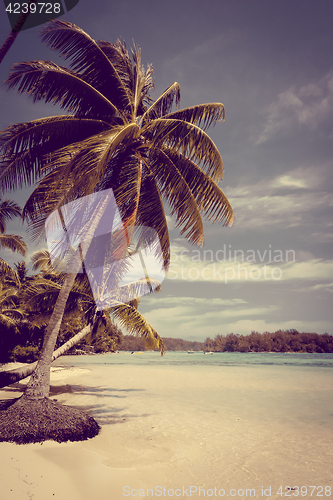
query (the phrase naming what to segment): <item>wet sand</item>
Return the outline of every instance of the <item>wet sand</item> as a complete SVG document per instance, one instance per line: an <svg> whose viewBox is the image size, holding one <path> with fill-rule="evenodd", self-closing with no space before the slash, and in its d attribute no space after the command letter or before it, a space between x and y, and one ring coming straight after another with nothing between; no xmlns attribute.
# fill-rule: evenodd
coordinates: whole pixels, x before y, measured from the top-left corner
<svg viewBox="0 0 333 500"><path fill-rule="evenodd" d="M280 499L285 496L296 496L295 490L289 491L286 487L303 486L303 498L329 497L329 487L333 488L332 480L333 460L333 380L331 370L283 368L274 366L227 367L197 366L153 366L105 365L79 369L56 369L52 374L52 397L63 403L86 409L95 417L102 427L100 434L93 439L84 442L59 444L54 442L20 446L8 443L0 443L0 474L1 500L44 500L58 498L64 500L118 500L126 498L220 498L227 496L237 498L269 498ZM0 392L0 399L17 396L21 393L12 387ZM23 390L22 382L16 388Z"/></svg>

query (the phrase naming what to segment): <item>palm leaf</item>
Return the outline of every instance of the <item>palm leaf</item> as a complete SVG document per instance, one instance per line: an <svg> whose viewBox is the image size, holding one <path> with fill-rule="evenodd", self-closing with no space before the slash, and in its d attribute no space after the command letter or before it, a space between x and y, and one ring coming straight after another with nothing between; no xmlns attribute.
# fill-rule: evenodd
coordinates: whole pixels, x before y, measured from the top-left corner
<svg viewBox="0 0 333 500"><path fill-rule="evenodd" d="M11 318L12 317L5 315L7 314L0 313L0 326L7 328L13 327L16 328L16 320Z"/></svg>
<svg viewBox="0 0 333 500"><path fill-rule="evenodd" d="M0 248L5 248L10 250L14 252L17 252L23 255L26 255L26 250L27 246L23 239L20 235L11 235L3 234L4 233L0 234Z"/></svg>
<svg viewBox="0 0 333 500"><path fill-rule="evenodd" d="M144 338L146 346L149 349L157 348L161 351L161 355L163 355L165 350L162 338L158 334L157 332L134 307L125 304L114 307L110 311L111 314L121 326L126 328L131 335L138 336Z"/></svg>
<svg viewBox="0 0 333 500"><path fill-rule="evenodd" d="M15 202L11 200L6 200L1 202L0 203L0 233L1 233L5 232L6 222L14 217L19 216L21 216L21 210L18 204Z"/></svg>
<svg viewBox="0 0 333 500"><path fill-rule="evenodd" d="M16 88L20 94L26 92L35 102L43 99L46 103L51 102L54 104L60 103L60 107L78 115L83 116L88 115L93 112L95 118L99 117L111 119L116 115L121 115L121 113L115 105L94 87L82 79L76 72L65 67L60 66L50 61L32 61L12 65L12 71L5 82L9 89Z"/></svg>
<svg viewBox="0 0 333 500"><path fill-rule="evenodd" d="M144 69L141 64L141 52L139 48L135 47L132 55L134 63L133 72L133 79L134 87L132 92L133 98L133 114L132 118L134 121L136 116L140 116L146 108L144 104L146 97L154 86L153 84L152 75L153 73L152 66L149 66L145 74Z"/></svg>
<svg viewBox="0 0 333 500"><path fill-rule="evenodd" d="M18 276L14 269L0 257L0 276L5 275L7 279L8 278L11 278L14 282L18 283L19 281Z"/></svg>
<svg viewBox="0 0 333 500"><path fill-rule="evenodd" d="M147 278L142 278L122 286L110 290L104 300L107 300L107 306L105 309L112 307L116 305L129 304L137 300L141 297L150 293L151 290L159 292L161 287L161 283L153 278L149 277ZM125 277L127 273L123 273Z"/></svg>
<svg viewBox="0 0 333 500"><path fill-rule="evenodd" d="M151 168L156 178L163 197L167 200L171 207L171 215L176 215L177 223L177 227L181 227L181 233L192 243L203 245L204 230L201 215L195 199L185 179L175 164L165 151L161 149L154 156L154 160L151 164Z"/></svg>
<svg viewBox="0 0 333 500"><path fill-rule="evenodd" d="M164 151L177 167L190 189L200 210L205 216L209 220L213 222L222 222L231 227L234 221L234 216L232 208L227 198L223 192L219 187L206 172L193 162L182 155L169 148L164 148Z"/></svg>
<svg viewBox="0 0 333 500"><path fill-rule="evenodd" d="M1 312L1 315L11 319L15 321L16 320L20 320L24 318L25 314L23 310L16 308L18 309L13 309L11 308L7 309L3 308Z"/></svg>
<svg viewBox="0 0 333 500"><path fill-rule="evenodd" d="M0 175L0 187L4 190L21 188L26 185L32 184L38 180L42 174L42 167L48 166L49 157L48 153L85 139L90 136L101 132L109 128L108 124L101 120L79 118L69 115L63 115L39 119L30 122L13 125L4 130L0 134L0 152L6 160L1 166Z"/></svg>
<svg viewBox="0 0 333 500"><path fill-rule="evenodd" d="M50 257L49 251L45 249L44 250L36 251L31 257L32 267L33 271L41 270L47 273L53 273L54 271Z"/></svg>
<svg viewBox="0 0 333 500"><path fill-rule="evenodd" d="M88 82L112 102L120 110L131 109L131 103L124 84L117 71L110 60L96 41L91 38L86 32L74 24L65 21L55 20L46 25L41 32L42 39L51 49L58 50L65 59L71 59L70 67L80 74L81 78Z"/></svg>
<svg viewBox="0 0 333 500"><path fill-rule="evenodd" d="M174 104L178 105L180 101L180 86L176 81L164 91L161 95L148 109L142 116L142 123L144 124L150 120L162 117L164 115L170 112Z"/></svg>
<svg viewBox="0 0 333 500"><path fill-rule="evenodd" d="M136 225L148 226L152 228L157 232L163 255L163 266L166 271L168 269L170 261L170 247L169 232L166 230L167 226L167 221L161 194L156 181L152 174L148 174L142 179L141 189L136 221Z"/></svg>
<svg viewBox="0 0 333 500"><path fill-rule="evenodd" d="M225 109L223 103L209 103L207 104L202 104L179 110L176 111L163 116L163 118L168 119L176 119L185 121L193 124L199 126L203 130L207 130L211 125L215 125L219 121L225 121Z"/></svg>
<svg viewBox="0 0 333 500"><path fill-rule="evenodd" d="M162 118L150 121L143 129L143 132L147 137L151 143L151 149L158 148L165 146L179 152L193 161L197 163L201 163L203 168L207 169L207 172L211 177L216 182L222 179L224 170L221 156L215 144L205 132L195 125L179 120Z"/></svg>

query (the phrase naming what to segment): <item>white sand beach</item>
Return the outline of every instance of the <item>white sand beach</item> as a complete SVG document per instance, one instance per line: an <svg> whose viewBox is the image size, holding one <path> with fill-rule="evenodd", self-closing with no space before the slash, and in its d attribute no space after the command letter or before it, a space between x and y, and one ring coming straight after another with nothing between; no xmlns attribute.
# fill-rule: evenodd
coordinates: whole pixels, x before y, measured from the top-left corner
<svg viewBox="0 0 333 500"><path fill-rule="evenodd" d="M166 366L162 364L151 366L107 365L88 368L55 369L52 374L52 397L63 403L88 409L102 427L100 435L84 442L58 444L50 441L41 444L19 445L0 442L0 482L1 500L46 500L56 498L64 500L118 500L126 498L148 498L163 497L198 498L227 496L237 498L267 498L280 499L284 496L297 496L286 487L307 486L306 498L328 495L332 488L333 452L333 412L332 395L333 383L331 370L281 369L275 366L224 367L204 366ZM15 397L21 393L10 388L0 391L0 399Z"/></svg>

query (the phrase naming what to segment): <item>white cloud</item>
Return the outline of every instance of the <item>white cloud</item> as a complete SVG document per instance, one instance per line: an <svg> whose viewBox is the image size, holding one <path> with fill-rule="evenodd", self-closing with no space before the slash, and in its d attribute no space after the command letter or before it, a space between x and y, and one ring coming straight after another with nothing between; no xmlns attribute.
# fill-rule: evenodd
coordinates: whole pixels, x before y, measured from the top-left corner
<svg viewBox="0 0 333 500"><path fill-rule="evenodd" d="M208 336L214 337L219 333L227 333L231 331L228 325L237 322L237 318L242 317L262 318L262 317L270 314L277 309L274 306L266 307L239 308L235 309L231 308L217 309L214 311L207 311L204 307L198 315L198 306L178 306L171 308L160 308L143 313L148 322L154 326L161 336L177 337L184 338L189 337L193 338L196 337L201 341ZM250 334L250 331L245 332ZM258 321L252 320L256 323Z"/></svg>
<svg viewBox="0 0 333 500"><path fill-rule="evenodd" d="M294 178L290 175L285 175L278 177L276 180L276 186L279 187L285 187L302 188L306 188L307 186L305 179L300 179Z"/></svg>
<svg viewBox="0 0 333 500"><path fill-rule="evenodd" d="M284 251L271 247L260 250L248 249L240 250L224 245L225 247L205 257L204 251L195 250L189 251L181 247L172 247L170 267L165 279L171 282L189 282L222 283L257 282L272 283L289 280L329 280L333 278L333 260L316 259L310 254L300 251L300 258L295 250L289 249ZM174 302L170 299L172 303L185 304L181 300ZM206 299L191 299L200 301Z"/></svg>
<svg viewBox="0 0 333 500"><path fill-rule="evenodd" d="M185 297L181 296L171 296L163 298L163 306L172 306L176 305L181 306L206 306L235 306L241 304L245 304L246 301L239 299L231 299L209 298ZM152 295L146 297L145 303L149 305L161 304L161 301L159 297L155 297Z"/></svg>
<svg viewBox="0 0 333 500"><path fill-rule="evenodd" d="M321 291L333 293L333 281L332 283L324 284L318 284L305 288L303 288L300 290L297 291L304 291L309 292L314 291L316 292Z"/></svg>
<svg viewBox="0 0 333 500"><path fill-rule="evenodd" d="M144 314L147 321L155 327L161 336L166 337L190 338L202 341L208 337L214 338L218 334L224 335L231 333L247 335L254 331L262 333L266 331L273 332L280 329L285 330L294 328L300 331L323 333L326 332L333 333L331 323L325 320L311 321L304 321L296 318L287 320L273 321L269 319L277 309L275 306L265 307L255 307L251 308L247 307L234 309L235 308L211 311L200 310L195 306L189 307L179 306L171 308L161 308L149 311Z"/></svg>
<svg viewBox="0 0 333 500"><path fill-rule="evenodd" d="M314 219L317 211L326 211L333 206L332 196L330 191L332 163L307 167L300 167L273 178L265 179L255 184L244 186L225 187L224 191L230 202L235 212L235 227L247 229L251 228L264 229L268 227L277 226L282 228L308 225L312 218ZM321 218L321 227L329 228L330 222Z"/></svg>
<svg viewBox="0 0 333 500"><path fill-rule="evenodd" d="M316 129L329 118L333 117L333 71L330 71L325 77L320 80L298 88L294 85L278 95L277 99L268 106L267 111L267 119L262 131L256 141L256 145L266 142L276 134L282 130L288 131L293 125L303 125L312 129Z"/></svg>
<svg viewBox="0 0 333 500"><path fill-rule="evenodd" d="M328 193L314 193L295 193L280 195L274 195L254 196L247 198L233 198L232 193L228 198L233 208L235 215L235 227L247 229L251 228L262 229L268 227L277 226L285 228L295 227L309 224L309 212L314 218L314 212L322 209L326 209L332 206L332 196Z"/></svg>

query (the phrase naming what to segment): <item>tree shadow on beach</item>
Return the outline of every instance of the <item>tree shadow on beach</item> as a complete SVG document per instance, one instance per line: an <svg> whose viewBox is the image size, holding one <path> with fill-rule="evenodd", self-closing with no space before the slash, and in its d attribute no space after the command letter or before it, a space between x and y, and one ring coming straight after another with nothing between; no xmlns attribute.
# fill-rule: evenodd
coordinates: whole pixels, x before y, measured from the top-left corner
<svg viewBox="0 0 333 500"><path fill-rule="evenodd" d="M121 424L133 419L151 416L147 413L143 414L134 414L125 412L128 408L125 406L119 407L110 405L112 398L119 399L127 398L132 393L143 392L146 390L141 388L135 389L123 389L104 387L98 387L70 384L65 384L61 385L50 385L50 398L56 400L55 397L65 394L71 394L101 398L108 398L108 404L70 405L74 408L85 411L97 421L100 425ZM26 384L18 382L2 389L3 392L15 395L19 392L25 392ZM9 408L19 397L17 397L0 400L0 411Z"/></svg>
<svg viewBox="0 0 333 500"><path fill-rule="evenodd" d="M9 408L18 398L10 398L12 399L8 399L0 400L0 411L3 411Z"/></svg>
<svg viewBox="0 0 333 500"><path fill-rule="evenodd" d="M90 387L81 385L66 384L62 385L50 386L50 396L61 395L59 394L70 393L89 395L92 395L96 397L117 397L119 398L128 396L123 395L111 394L113 393L122 392L127 393L134 392L145 391L145 389L120 389L104 387Z"/></svg>
<svg viewBox="0 0 333 500"><path fill-rule="evenodd" d="M75 408L85 411L95 419L101 425L115 424L124 423L132 419L149 416L145 414L140 415L132 414L126 412L127 408L124 406L120 407L112 405L112 398L121 399L127 398L132 393L143 392L146 390L141 388L135 389L122 389L106 387L92 387L81 385L64 384L60 386L51 386L50 391L50 397L59 396L63 394L71 394L101 398L108 398L108 403L104 404L103 403L86 405L71 405Z"/></svg>

